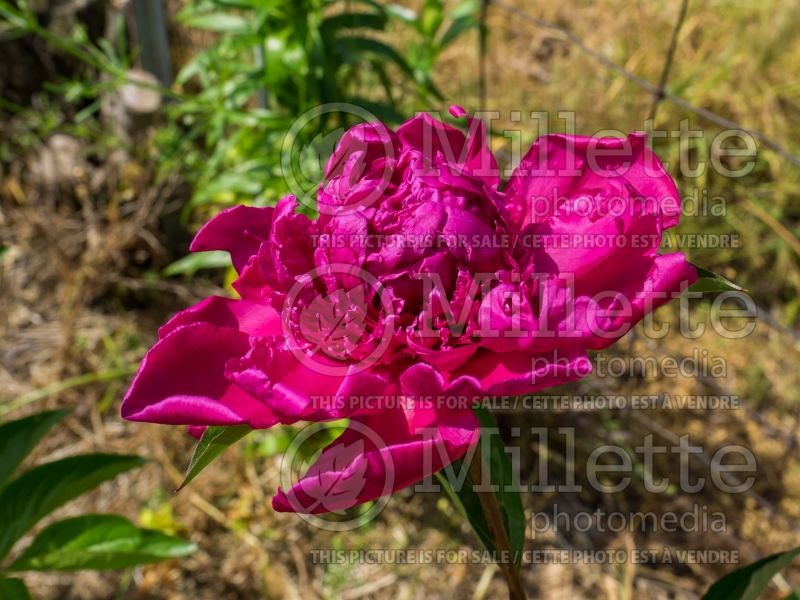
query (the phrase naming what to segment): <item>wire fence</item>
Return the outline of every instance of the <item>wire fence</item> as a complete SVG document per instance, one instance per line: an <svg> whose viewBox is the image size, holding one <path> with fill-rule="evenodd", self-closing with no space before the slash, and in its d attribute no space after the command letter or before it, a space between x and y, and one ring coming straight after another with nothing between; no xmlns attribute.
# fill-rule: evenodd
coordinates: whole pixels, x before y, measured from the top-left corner
<svg viewBox="0 0 800 600"><path fill-rule="evenodd" d="M679 36L688 11L688 0L682 0L667 51L658 84L654 84L621 66L590 46L574 33L565 27L540 19L501 0L486 0L487 3L527 24L554 32L608 70L632 82L653 96L648 118L649 126L653 123L660 103L665 100L710 122L724 128L745 132L760 141L763 146L771 150L795 166L800 166L800 158L762 132L733 121L704 108L696 106L685 99L669 92L666 88L677 48ZM788 340L793 347L800 348L800 333L782 324L766 309L756 304L757 319L771 329ZM800 447L800 438L795 431L787 431L771 425L752 407L744 406L747 417L756 421L791 447ZM634 411L628 411L633 418L663 438L674 442L678 438L673 432L649 418ZM708 376L693 376L697 383L720 393L731 395L730 391L715 378ZM749 495L772 515L777 511L776 505L752 490ZM486 47L483 43L479 49L481 53L481 65L485 62ZM486 28L486 10L481 14L481 27ZM480 83L480 90L486 90L485 80ZM480 78L485 78L485 69L481 69ZM707 461L709 457L701 456L697 460ZM610 391L601 385L602 391ZM793 241L797 241L792 233Z"/></svg>
<svg viewBox="0 0 800 600"><path fill-rule="evenodd" d="M723 128L744 132L761 142L764 146L800 168L800 158L763 132L736 122L702 107L696 106L684 98L669 92L666 88L678 43L679 34L688 10L688 0L682 0L658 85L630 71L590 46L568 28L543 20L501 0L481 0L479 18L479 93L481 108L485 108L487 91L486 72L488 27L487 22L489 7L493 6L517 18L524 23L559 34L563 40L568 42L608 70L635 84L653 96L648 121L653 122L661 100L666 100L681 108ZM134 15L144 69L156 76L163 85L171 84L172 72L167 34L168 29L164 10L160 3L149 0L134 0ZM265 60L263 46L258 53L259 60Z"/></svg>
<svg viewBox="0 0 800 600"><path fill-rule="evenodd" d="M682 6L676 26L673 32L670 50L668 50L660 82L655 84L633 73L590 46L574 33L565 27L540 19L501 0L488 0L491 5L516 17L522 22L557 33L566 41L583 52L605 68L642 88L653 96L654 102L650 117L654 117L658 104L662 100L667 100L679 107L721 127L740 131L748 134L762 143L766 147L796 166L800 167L800 157L793 154L779 143L762 132L733 121L702 107L696 106L685 99L668 91L666 85L677 45L677 40L685 15L687 2Z"/></svg>

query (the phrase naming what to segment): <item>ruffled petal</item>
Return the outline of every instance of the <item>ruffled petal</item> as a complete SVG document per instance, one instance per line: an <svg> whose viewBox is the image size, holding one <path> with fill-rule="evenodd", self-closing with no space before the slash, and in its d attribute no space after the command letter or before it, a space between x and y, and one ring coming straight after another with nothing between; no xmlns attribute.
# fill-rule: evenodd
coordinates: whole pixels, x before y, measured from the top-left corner
<svg viewBox="0 0 800 600"><path fill-rule="evenodd" d="M313 239L316 229L315 224L305 215L297 212L298 204L294 196L286 196L277 203L268 242L262 246L257 256L259 272L265 283L275 290L286 291L294 282L296 276L306 273L313 268L314 243Z"/></svg>
<svg viewBox="0 0 800 600"><path fill-rule="evenodd" d="M273 211L271 207L262 208L240 205L222 211L202 227L195 237L190 246L192 252L219 250L228 251L231 255L232 261L237 272L241 273L251 256L255 254L263 241L267 239L271 227Z"/></svg>
<svg viewBox="0 0 800 600"><path fill-rule="evenodd" d="M697 272L681 252L649 257L627 258L623 272L616 270L611 278L612 264L604 264L589 276L582 278L576 287L575 311L578 329L585 333L586 347L594 349L603 349L616 342L647 314L676 297L697 280Z"/></svg>
<svg viewBox="0 0 800 600"><path fill-rule="evenodd" d="M375 373L353 369L341 374L326 374L314 369L314 359L302 360L286 349L281 338L259 339L244 357L227 362L225 374L227 378L266 406L281 424L293 424L300 420L321 421L340 419L382 410L382 404L362 402L367 396L383 394L391 384L387 378Z"/></svg>
<svg viewBox="0 0 800 600"><path fill-rule="evenodd" d="M473 377L484 395L511 395L532 393L547 387L558 385L579 379L591 373L592 369L591 363L584 351L578 348L564 348L536 354L519 352L496 353L483 349L478 351L461 367L453 374L457 377Z"/></svg>
<svg viewBox="0 0 800 600"><path fill-rule="evenodd" d="M228 361L246 353L249 347L249 340L246 334L231 328L217 327L208 323L196 323L174 329L161 339L148 351L122 403L122 417L130 420L179 425L224 425L247 424L255 428L269 427L277 421L265 405L252 397L226 379L225 366Z"/></svg>
<svg viewBox="0 0 800 600"><path fill-rule="evenodd" d="M449 409L422 399L422 394L436 394L436 384L442 394L447 392L442 379L427 364L419 366L401 378L410 405L404 410L399 408L353 419L348 429L322 452L318 460L297 483L287 490L279 489L272 502L273 508L281 512L320 513L345 509L372 500L413 484L434 473L463 455L478 440L478 421L470 410Z"/></svg>
<svg viewBox="0 0 800 600"><path fill-rule="evenodd" d="M633 191L634 200L644 207L643 211L655 212L659 215L662 230L677 226L680 215L680 196L674 182L656 156L646 145L646 133L634 133L625 138L572 136L561 134L544 135L536 140L513 173L505 190L507 197L506 208L517 231L532 223L539 223L553 216L563 201L588 190L605 190L610 180L618 179L626 183Z"/></svg>
<svg viewBox="0 0 800 600"><path fill-rule="evenodd" d="M176 329L186 325L198 323L208 323L220 327L232 328L257 337L281 335L281 321L279 313L272 307L268 305L244 300L239 300L217 296L211 296L192 306L179 312L168 322L159 329L159 337L163 338Z"/></svg>
<svg viewBox="0 0 800 600"><path fill-rule="evenodd" d="M497 187L499 183L499 171L496 160L492 152L488 142L485 125L482 121L471 116L459 105L450 106L450 113L454 118L466 118L470 130L467 145L467 155L465 163L471 173L481 179L488 185L492 187Z"/></svg>

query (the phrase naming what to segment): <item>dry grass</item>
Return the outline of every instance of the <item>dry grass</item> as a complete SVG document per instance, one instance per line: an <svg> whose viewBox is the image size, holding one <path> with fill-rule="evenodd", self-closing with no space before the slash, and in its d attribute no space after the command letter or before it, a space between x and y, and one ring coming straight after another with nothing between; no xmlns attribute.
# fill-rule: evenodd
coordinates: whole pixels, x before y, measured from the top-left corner
<svg viewBox="0 0 800 600"><path fill-rule="evenodd" d="M25 577L40 598L167 598L171 599L340 598L472 598L476 590L486 598L503 597L502 578L488 566L313 565L309 553L313 548L460 548L477 544L444 501L430 495L399 493L375 523L352 534L332 534L311 528L294 516L273 513L268 500L277 485L277 456L261 452L255 440L228 453L191 486L177 495L172 492L191 451L192 440L173 428L124 423L118 418L118 402L128 381L123 377L56 392L18 409L17 415L52 405L73 407L73 416L43 446L36 459L94 450L143 453L153 463L66 507L65 512L118 511L149 525L187 535L201 548L191 559L134 570L132 574L90 574ZM723 534L660 534L551 536L528 541L531 548L736 548L744 562L800 543L800 465L798 461L798 332L800 276L797 252L800 170L766 150L754 175L740 183L713 176L680 181L682 189L705 188L728 199L729 213L725 219L701 218L685 222L681 231L735 232L741 237L741 249L724 251L688 250L691 260L745 283L769 314L749 337L734 342L708 334L691 343L675 335L656 342L632 335L613 352L623 355L691 354L694 347L727 360L728 376L718 381L628 376L608 380L593 377L565 393L729 393L741 396L746 408L727 411L666 411L514 415L514 424L575 426L588 446L614 441L635 445L651 430L684 433L711 452L724 442L746 445L758 457L758 478L751 494L648 495L637 488L631 494L566 496L527 494L526 509L547 512L555 502L577 509L677 511L694 501L725 513L729 529ZM173 182L155 184L149 161L120 156L85 162L89 149L77 149L74 162L49 179L40 175L45 151L41 146L18 158L3 178L0 209L0 244L11 247L0 260L0 405L73 376L130 368L153 340L156 327L171 313L223 283L199 279L187 284L147 276L181 254L187 240L176 236L171 218L187 194ZM692 3L679 41L668 89L693 103L764 132L800 155L800 26L792 0ZM555 34L526 25L496 7L490 11L488 108L507 116L510 110L575 110L579 132L641 129L653 98L634 85L607 72ZM613 60L652 82L658 80L679 4L575 1L563 3L513 3L531 14L566 27ZM554 565L527 568L524 577L533 598L694 598L730 565L678 564L654 566ZM449 98L471 108L478 105L475 43L466 37L445 56L440 84ZM688 115L663 101L656 125L671 128ZM770 592L777 599L790 583L800 587L800 572L787 571ZM538 447L531 443L522 460L530 475L535 471ZM659 475L674 474L675 462L659 464ZM676 145L664 145L662 155L677 160ZM563 475L556 457L550 465L553 479ZM659 316L674 323L675 311L666 307Z"/></svg>

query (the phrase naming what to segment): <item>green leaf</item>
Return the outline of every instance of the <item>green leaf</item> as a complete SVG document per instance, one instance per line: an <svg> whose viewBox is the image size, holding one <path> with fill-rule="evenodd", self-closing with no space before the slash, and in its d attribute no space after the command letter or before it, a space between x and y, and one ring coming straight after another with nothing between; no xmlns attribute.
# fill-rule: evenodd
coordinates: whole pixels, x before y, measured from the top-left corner
<svg viewBox="0 0 800 600"><path fill-rule="evenodd" d="M42 518L60 506L123 472L143 465L146 461L138 456L101 454L89 454L70 457L41 465L27 471L9 483L0 494L0 521L3 525L0 529L0 558L4 557L10 550L14 543Z"/></svg>
<svg viewBox="0 0 800 600"><path fill-rule="evenodd" d="M29 11L29 9L22 13L5 1L0 4L0 16L11 26L18 28L27 32L31 32L36 30L36 24L35 20Z"/></svg>
<svg viewBox="0 0 800 600"><path fill-rule="evenodd" d="M477 536L489 551L495 551L489 526L484 516L478 496L472 489L473 483L468 474L465 479L461 490L455 492L447 479L440 470L436 475L439 482L457 509L470 523ZM453 472L459 472L466 467L461 459L452 463Z"/></svg>
<svg viewBox="0 0 800 600"><path fill-rule="evenodd" d="M213 0L213 4L228 8L240 10L245 10L252 9L255 3L251 0L246 0L242 1L238 0Z"/></svg>
<svg viewBox="0 0 800 600"><path fill-rule="evenodd" d="M385 14L387 13L386 8L379 2L375 0L352 0L352 2L356 4L360 4L371 8L380 13Z"/></svg>
<svg viewBox="0 0 800 600"><path fill-rule="evenodd" d="M192 276L200 269L226 268L231 266L231 259L229 253L225 251L207 251L192 253L168 265L162 272L164 276L168 277L181 274Z"/></svg>
<svg viewBox="0 0 800 600"><path fill-rule="evenodd" d="M116 515L86 515L57 522L44 529L14 563L8 568L13 571L34 570L48 570L69 571L85 569L101 570L126 568L190 554L196 550L196 546L189 542L152 530L138 528L126 518Z"/></svg>
<svg viewBox="0 0 800 600"><path fill-rule="evenodd" d="M770 581L778 572L791 563L793 559L800 554L800 547L788 551L774 554L731 573L714 583L701 600L756 600L766 588Z"/></svg>
<svg viewBox="0 0 800 600"><path fill-rule="evenodd" d="M320 30L323 35L331 35L342 29L366 28L380 31L384 30L387 23L387 18L385 14L377 13L369 13L345 12L328 17L323 20L320 26Z"/></svg>
<svg viewBox="0 0 800 600"><path fill-rule="evenodd" d="M473 15L467 15L453 20L448 28L442 36L438 43L440 49L444 48L450 44L463 33L473 28L477 28L479 24L478 20Z"/></svg>
<svg viewBox="0 0 800 600"><path fill-rule="evenodd" d="M352 36L339 39L338 43L346 61L353 62L362 58L367 58L362 55L368 54L372 54L392 62L402 70L407 75L413 78L413 71L404 58L392 47L378 40L367 38Z"/></svg>
<svg viewBox="0 0 800 600"><path fill-rule="evenodd" d="M352 104L356 105L366 110L383 122L394 123L399 123L405 120L406 116L401 113L391 105L384 103L372 101L362 97L352 97L347 100Z"/></svg>
<svg viewBox="0 0 800 600"><path fill-rule="evenodd" d="M720 275L692 264L696 270L698 275L698 279L689 289L694 292L713 292L736 291L743 291L743 288Z"/></svg>
<svg viewBox="0 0 800 600"><path fill-rule="evenodd" d="M198 188L190 201L190 205L199 205L212 202L217 195L222 194L228 195L231 194L241 195L249 197L256 197L263 189L263 185L258 178L254 176L253 172L227 172L220 175L206 184Z"/></svg>
<svg viewBox="0 0 800 600"><path fill-rule="evenodd" d="M454 20L469 16L477 17L481 8L481 2L478 0L465 0L455 7L450 13L450 17Z"/></svg>
<svg viewBox="0 0 800 600"><path fill-rule="evenodd" d="M17 420L4 423L0 426L0 490L19 465L52 426L65 417L69 411L63 410L42 412Z"/></svg>
<svg viewBox="0 0 800 600"><path fill-rule="evenodd" d="M513 479L512 466L502 440L497 433L497 425L492 413L483 408L479 407L474 410L481 426L482 436L489 435L483 432L492 428L496 432L490 436L490 444L489 463L485 466L492 484L499 488L495 492L500 506L506 530L516 565L520 566L524 547L526 523L519 489L506 489L512 487ZM465 514L479 537L490 552L495 550L489 527L482 509L479 497L473 489L474 483L468 473L462 489L454 493L458 498ZM476 451L480 451L485 442L481 441ZM459 460L456 469L462 468Z"/></svg>
<svg viewBox="0 0 800 600"><path fill-rule="evenodd" d="M243 425L237 426L217 426L207 427L192 457L183 481L178 489L182 489L190 482L226 449L252 431L250 427Z"/></svg>
<svg viewBox="0 0 800 600"><path fill-rule="evenodd" d="M420 17L420 31L426 37L433 38L444 20L444 4L443 0L425 0Z"/></svg>
<svg viewBox="0 0 800 600"><path fill-rule="evenodd" d="M4 600L32 600L23 581L15 578L0 578L0 597Z"/></svg>
<svg viewBox="0 0 800 600"><path fill-rule="evenodd" d="M496 493L503 515L511 547L518 567L520 564L525 541L526 521L521 496L520 489L511 489L514 477L511 463L502 438L496 434L491 437L491 448L489 469L492 482L500 486ZM490 411L478 406L475 411L482 428L497 428L496 420Z"/></svg>
<svg viewBox="0 0 800 600"><path fill-rule="evenodd" d="M202 53L198 53L186 62L175 77L175 83L182 86L183 85L194 77L200 75L204 67L203 63L206 61L206 56Z"/></svg>
<svg viewBox="0 0 800 600"><path fill-rule="evenodd" d="M223 12L206 13L194 14L185 16L182 20L186 26L218 32L233 33L240 33L249 30L249 21L243 17Z"/></svg>
<svg viewBox="0 0 800 600"><path fill-rule="evenodd" d="M418 15L413 9L396 4L390 4L385 7L386 13L390 16L412 26L417 26L418 22Z"/></svg>
<svg viewBox="0 0 800 600"><path fill-rule="evenodd" d="M795 590L785 597L784 600L800 600L800 590Z"/></svg>

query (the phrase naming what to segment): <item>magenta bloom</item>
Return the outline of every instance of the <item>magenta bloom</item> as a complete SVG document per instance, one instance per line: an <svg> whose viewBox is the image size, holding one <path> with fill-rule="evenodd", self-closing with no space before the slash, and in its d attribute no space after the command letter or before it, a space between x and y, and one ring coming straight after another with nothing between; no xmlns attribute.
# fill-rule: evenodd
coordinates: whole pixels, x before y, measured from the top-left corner
<svg viewBox="0 0 800 600"><path fill-rule="evenodd" d="M242 299L212 297L181 312L159 330L159 341L147 354L123 402L122 416L132 420L191 426L246 424L256 429L305 421L351 419L351 427L327 448L299 483L277 493L272 506L280 511L321 512L346 508L412 484L462 456L477 439L478 425L470 404L482 396L525 394L586 376L592 369L586 350L608 347L647 314L696 280L696 272L681 254L658 254L663 231L678 224L680 204L676 186L638 133L623 139L548 135L537 140L503 188L481 124L472 120L470 135L421 114L393 131L378 122L353 127L343 136L330 160L317 196L319 215L314 221L298 211L297 199L285 196L274 208L233 207L219 214L196 234L191 250L228 250L239 276L234 285Z"/></svg>

